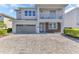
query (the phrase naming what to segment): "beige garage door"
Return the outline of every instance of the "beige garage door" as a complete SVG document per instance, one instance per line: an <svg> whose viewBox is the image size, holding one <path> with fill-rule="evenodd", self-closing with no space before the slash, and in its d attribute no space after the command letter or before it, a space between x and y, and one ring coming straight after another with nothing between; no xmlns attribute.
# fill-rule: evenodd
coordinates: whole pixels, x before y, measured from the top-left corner
<svg viewBox="0 0 79 59"><path fill-rule="evenodd" d="M35 33L36 33L35 25L16 25L16 33L26 34Z"/></svg>

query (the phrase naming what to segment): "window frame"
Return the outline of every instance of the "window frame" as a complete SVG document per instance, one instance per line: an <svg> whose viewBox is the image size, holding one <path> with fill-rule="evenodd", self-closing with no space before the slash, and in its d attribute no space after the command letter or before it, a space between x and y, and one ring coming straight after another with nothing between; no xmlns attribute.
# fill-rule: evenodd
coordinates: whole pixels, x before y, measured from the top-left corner
<svg viewBox="0 0 79 59"><path fill-rule="evenodd" d="M36 15L34 10L33 12L33 16L35 16Z"/></svg>
<svg viewBox="0 0 79 59"><path fill-rule="evenodd" d="M26 10L25 12L25 16L36 16L36 12L32 10Z"/></svg>
<svg viewBox="0 0 79 59"><path fill-rule="evenodd" d="M48 26L48 27L50 30L57 29L57 23L53 22L54 23L49 23ZM51 26L49 25L51 24ZM56 26L56 27L55 28L55 26Z"/></svg>
<svg viewBox="0 0 79 59"><path fill-rule="evenodd" d="M28 11L26 9L25 14L25 16L28 16ZM26 12L27 12L27 13L26 14Z"/></svg>
<svg viewBox="0 0 79 59"><path fill-rule="evenodd" d="M29 16L32 16L32 12L33 11L29 10Z"/></svg>

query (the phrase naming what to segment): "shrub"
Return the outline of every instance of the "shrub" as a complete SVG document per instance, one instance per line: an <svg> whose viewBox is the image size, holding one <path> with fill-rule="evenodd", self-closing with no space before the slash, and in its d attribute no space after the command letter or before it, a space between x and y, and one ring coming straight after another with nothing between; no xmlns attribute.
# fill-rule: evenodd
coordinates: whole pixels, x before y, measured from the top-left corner
<svg viewBox="0 0 79 59"><path fill-rule="evenodd" d="M12 32L12 28L8 28L7 31L8 33Z"/></svg>
<svg viewBox="0 0 79 59"><path fill-rule="evenodd" d="M7 30L5 29L0 29L0 36L6 35L7 34Z"/></svg>
<svg viewBox="0 0 79 59"><path fill-rule="evenodd" d="M69 30L70 29L72 28L64 28L64 34L68 34Z"/></svg>
<svg viewBox="0 0 79 59"><path fill-rule="evenodd" d="M64 28L64 34L69 35L75 37L79 37L79 28Z"/></svg>
<svg viewBox="0 0 79 59"><path fill-rule="evenodd" d="M3 21L0 21L0 29L6 28L6 23L5 25Z"/></svg>

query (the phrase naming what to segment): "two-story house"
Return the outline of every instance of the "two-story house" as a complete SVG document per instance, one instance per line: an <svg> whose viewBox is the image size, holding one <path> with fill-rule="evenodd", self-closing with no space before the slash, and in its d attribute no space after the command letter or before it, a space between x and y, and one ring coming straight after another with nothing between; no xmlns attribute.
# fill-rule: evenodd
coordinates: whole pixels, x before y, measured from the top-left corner
<svg viewBox="0 0 79 59"><path fill-rule="evenodd" d="M3 22L6 26L6 28L12 28L12 20L14 20L14 18L5 14L1 13L0 14L0 22Z"/></svg>
<svg viewBox="0 0 79 59"><path fill-rule="evenodd" d="M36 4L35 7L31 8L21 8L23 7L15 9L16 13L16 20L13 20L13 25L12 29L13 33L24 33L22 34L27 33L49 33L58 32L62 32L63 30L63 26L64 12L64 7L67 5L61 4Z"/></svg>

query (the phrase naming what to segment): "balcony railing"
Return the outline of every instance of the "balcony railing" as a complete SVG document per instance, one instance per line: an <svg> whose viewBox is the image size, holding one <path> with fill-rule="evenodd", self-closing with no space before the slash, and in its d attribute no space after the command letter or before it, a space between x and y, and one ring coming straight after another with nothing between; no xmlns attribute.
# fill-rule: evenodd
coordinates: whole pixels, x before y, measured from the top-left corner
<svg viewBox="0 0 79 59"><path fill-rule="evenodd" d="M56 16L56 14L40 14L40 19L62 19L64 17L60 16Z"/></svg>

